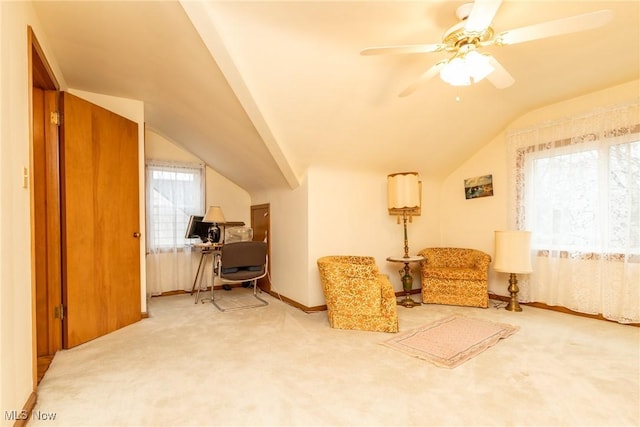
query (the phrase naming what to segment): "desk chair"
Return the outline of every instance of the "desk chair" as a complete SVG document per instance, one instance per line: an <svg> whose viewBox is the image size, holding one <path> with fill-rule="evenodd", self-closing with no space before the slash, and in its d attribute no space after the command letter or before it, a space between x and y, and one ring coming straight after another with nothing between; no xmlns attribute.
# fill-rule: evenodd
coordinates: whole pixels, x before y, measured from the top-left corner
<svg viewBox="0 0 640 427"><path fill-rule="evenodd" d="M217 258L216 272L216 276L220 282L228 284L238 284L247 282L251 282L253 289L253 297L260 301L259 303L227 308L221 307L216 301L213 285L211 291L211 302L221 311L227 311L259 307L268 305L268 302L264 300L257 295L258 288L257 284L257 280L267 275L267 243L262 241L236 241L238 242L228 243L223 245Z"/></svg>

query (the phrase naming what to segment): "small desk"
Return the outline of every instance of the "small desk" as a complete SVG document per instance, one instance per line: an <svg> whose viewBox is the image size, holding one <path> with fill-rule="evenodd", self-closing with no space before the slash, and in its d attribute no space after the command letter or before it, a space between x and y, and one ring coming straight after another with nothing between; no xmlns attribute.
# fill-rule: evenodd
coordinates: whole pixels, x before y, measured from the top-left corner
<svg viewBox="0 0 640 427"><path fill-rule="evenodd" d="M414 301L409 295L412 289L413 279L409 265L410 263L423 261L425 258L422 256L411 256L407 257L401 256L402 257L389 256L386 261L393 262L399 262L404 263L404 267L399 272L405 293L405 297L396 304L409 308L419 305L422 303Z"/></svg>
<svg viewBox="0 0 640 427"><path fill-rule="evenodd" d="M201 251L201 255L198 267L194 280L190 295L193 295L197 284L198 287L194 304L198 303L199 294L202 289L202 281L204 277L204 272L206 268L207 261L210 257L212 261L212 288L214 285L213 280L215 276L215 258L219 255L222 244L218 243L214 244L210 243L199 243L192 246Z"/></svg>

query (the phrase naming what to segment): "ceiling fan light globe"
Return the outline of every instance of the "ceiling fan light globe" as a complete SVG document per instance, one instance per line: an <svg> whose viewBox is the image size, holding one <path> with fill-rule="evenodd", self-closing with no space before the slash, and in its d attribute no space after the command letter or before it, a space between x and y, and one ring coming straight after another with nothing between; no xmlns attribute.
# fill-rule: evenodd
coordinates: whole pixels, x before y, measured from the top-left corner
<svg viewBox="0 0 640 427"><path fill-rule="evenodd" d="M477 51L471 51L466 55L464 60L466 68L468 72L473 79L474 82L479 82L487 76L494 71L494 67L490 63L490 59L488 55L478 53Z"/></svg>
<svg viewBox="0 0 640 427"><path fill-rule="evenodd" d="M443 81L453 86L466 86L471 84L471 78L466 67L465 62L461 57L454 57L444 65L440 71L440 76Z"/></svg>

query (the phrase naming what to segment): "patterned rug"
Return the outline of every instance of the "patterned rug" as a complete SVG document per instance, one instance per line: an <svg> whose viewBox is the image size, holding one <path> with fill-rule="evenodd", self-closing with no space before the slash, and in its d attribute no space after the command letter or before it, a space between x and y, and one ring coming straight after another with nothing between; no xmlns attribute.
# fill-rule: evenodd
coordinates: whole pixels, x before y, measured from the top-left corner
<svg viewBox="0 0 640 427"><path fill-rule="evenodd" d="M397 334L392 338L381 343L381 344L418 358L426 360L440 367L453 368L469 360L497 343L501 339L506 338L518 331L519 328L511 325L454 315L428 324L415 329Z"/></svg>

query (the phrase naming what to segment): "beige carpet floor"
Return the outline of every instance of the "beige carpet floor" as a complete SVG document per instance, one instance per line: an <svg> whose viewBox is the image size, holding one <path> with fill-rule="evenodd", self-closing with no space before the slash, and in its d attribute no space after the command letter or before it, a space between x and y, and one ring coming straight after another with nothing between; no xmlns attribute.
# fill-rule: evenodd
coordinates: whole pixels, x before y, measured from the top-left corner
<svg viewBox="0 0 640 427"><path fill-rule="evenodd" d="M382 333L329 329L326 312L307 314L267 295L270 306L250 310L221 313L210 304L194 304L191 296L183 295L150 299L149 318L71 350L59 351L39 387L38 400L30 426L636 426L640 425L640 328L527 307L520 314L493 307L488 309L427 305L410 309L398 307L401 331L455 314L508 323L521 328L517 333L455 369L440 368L379 344L391 335Z"/></svg>

